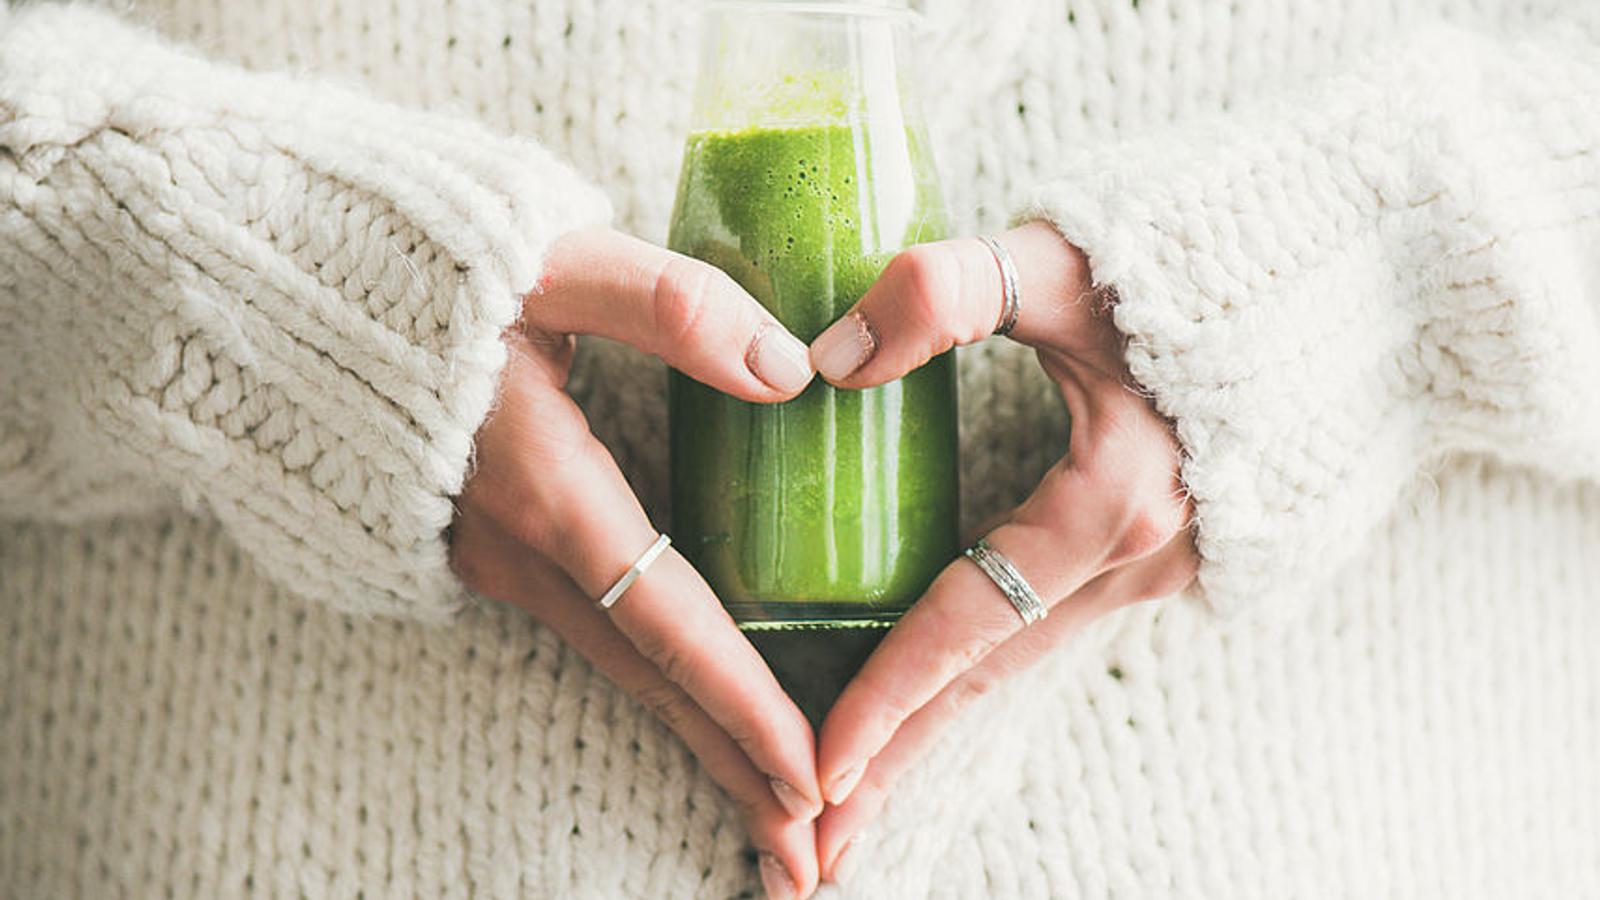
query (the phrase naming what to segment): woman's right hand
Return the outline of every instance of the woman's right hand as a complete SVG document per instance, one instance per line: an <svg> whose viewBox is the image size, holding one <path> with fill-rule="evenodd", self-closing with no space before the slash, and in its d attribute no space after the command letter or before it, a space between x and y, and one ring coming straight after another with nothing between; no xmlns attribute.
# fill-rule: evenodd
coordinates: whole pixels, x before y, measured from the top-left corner
<svg viewBox="0 0 1600 900"><path fill-rule="evenodd" d="M570 233L551 248L539 288L525 298L523 321L506 336L509 354L495 410L477 434L476 465L458 502L451 537L452 567L472 590L526 609L675 731L741 809L753 842L762 853L761 874L770 896L807 896L818 879L813 820L823 807L815 769L814 736L803 716L698 573L671 548L607 611L595 602L656 539L658 533L565 387L579 333L621 340L722 391L755 403L794 398L814 377L806 347L726 275L708 265L606 229Z"/></svg>

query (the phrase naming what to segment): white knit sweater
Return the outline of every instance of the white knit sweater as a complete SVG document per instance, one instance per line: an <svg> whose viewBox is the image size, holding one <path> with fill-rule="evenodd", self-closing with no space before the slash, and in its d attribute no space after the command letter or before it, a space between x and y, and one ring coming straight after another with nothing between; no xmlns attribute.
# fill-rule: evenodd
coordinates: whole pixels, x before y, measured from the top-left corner
<svg viewBox="0 0 1600 900"><path fill-rule="evenodd" d="M732 808L667 731L520 612L465 597L445 568L443 536L504 356L498 339L559 233L609 218L649 238L663 234L687 112L694 14L674 0L367 2L152 0L115 13L49 3L0 10L0 889L16 896L733 896L759 888ZM927 0L925 91L957 221L968 231L1043 214L1089 254L1098 280L1116 285L1133 374L1177 425L1200 526L1202 605L1179 598L1126 610L976 708L907 780L844 864L840 896L1600 896L1600 492L1600 14L1559 2L1312 3L1187 0ZM973 522L1014 501L1065 446L1061 407L1027 353L994 341L963 356L964 516ZM664 386L657 366L620 347L587 343L572 388L659 522L665 522Z"/></svg>

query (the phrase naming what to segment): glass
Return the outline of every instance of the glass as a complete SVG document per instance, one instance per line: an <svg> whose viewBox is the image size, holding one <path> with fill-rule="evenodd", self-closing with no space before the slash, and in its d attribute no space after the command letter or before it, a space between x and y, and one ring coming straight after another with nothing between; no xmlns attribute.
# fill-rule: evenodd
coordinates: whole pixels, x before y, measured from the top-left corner
<svg viewBox="0 0 1600 900"><path fill-rule="evenodd" d="M718 594L814 722L876 643L957 552L957 440L955 356L946 353L899 381L863 391L840 391L818 380L796 399L777 405L747 404L673 372L670 396L674 540ZM927 140L901 65L909 49L909 18L901 11L855 3L715 3L707 12L691 133L687 141L669 241L671 248L714 264L731 276L807 343L852 306L900 248L944 237L948 226Z"/></svg>

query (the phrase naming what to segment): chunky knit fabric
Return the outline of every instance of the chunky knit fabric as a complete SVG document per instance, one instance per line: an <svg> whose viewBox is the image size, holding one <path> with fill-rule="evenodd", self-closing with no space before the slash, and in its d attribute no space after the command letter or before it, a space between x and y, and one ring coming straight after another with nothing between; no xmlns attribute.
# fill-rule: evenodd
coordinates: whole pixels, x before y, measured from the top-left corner
<svg viewBox="0 0 1600 900"><path fill-rule="evenodd" d="M458 599L441 535L451 519L476 430L489 410L505 353L501 337L537 276L543 246L565 230L609 218L605 199L535 144L496 137L469 123L385 106L338 88L213 65L86 8L49 7L17 14L0 38L0 185L5 331L0 341L7 516L71 521L146 508L176 494L225 523L241 544L297 592L356 613L402 613L437 619Z"/></svg>
<svg viewBox="0 0 1600 900"><path fill-rule="evenodd" d="M1120 288L1115 321L1128 338L1132 373L1174 420L1187 454L1183 480L1197 502L1202 585L1219 605L1259 601L1294 581L1319 578L1370 532L1421 466L1469 450L1540 465L1553 473L1600 479L1600 164L1592 153L1600 144L1600 16L1588 25L1556 19L1490 36L1481 27L1436 25L1415 30L1400 50L1286 98L1275 97L1241 114L1082 153L1040 194L1039 205L1092 258L1096 279Z"/></svg>
<svg viewBox="0 0 1600 900"><path fill-rule="evenodd" d="M463 598L443 565L443 534L503 357L499 342L552 237L608 217L649 238L663 234L685 121L694 33L687 5L669 2L232 3L152 0L123 11L38 4L0 12L0 756L0 883L14 896L736 896L759 888L732 808L668 732L520 612ZM1117 286L1133 374L1178 427L1200 524L1204 605L1175 599L1124 611L976 707L908 779L845 860L838 896L1588 896L1600 885L1600 584L1600 27L1558 3L1302 4L1030 0L994 5L928 0L924 82L954 212L967 231L1043 214L1089 253L1097 279ZM964 517L975 522L1018 498L1066 444L1061 406L1025 351L993 341L963 355ZM665 520L664 388L659 367L616 345L587 343L571 386L659 522Z"/></svg>

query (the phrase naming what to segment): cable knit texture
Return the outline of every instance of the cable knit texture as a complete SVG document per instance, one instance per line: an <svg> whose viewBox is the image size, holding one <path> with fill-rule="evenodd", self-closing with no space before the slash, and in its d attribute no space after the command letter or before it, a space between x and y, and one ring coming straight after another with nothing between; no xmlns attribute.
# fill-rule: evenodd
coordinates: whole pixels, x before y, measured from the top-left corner
<svg viewBox="0 0 1600 900"><path fill-rule="evenodd" d="M1600 479L1600 207L1599 26L1590 32L1568 23L1491 38L1476 28L1438 26L1414 32L1403 52L1221 121L1210 120L1079 155L1039 196L1035 206L1088 254L1097 280L1120 289L1115 321L1128 338L1131 371L1174 421L1185 450L1184 482L1196 502L1202 585L1215 606L1230 608L1320 578L1358 547L1421 467L1465 451L1485 452L1559 473Z"/></svg>
<svg viewBox="0 0 1600 900"><path fill-rule="evenodd" d="M349 90L211 64L92 9L45 5L13 14L0 37L0 309L7 326L0 338L1 422L6 423L0 483L6 516L72 521L143 508L175 493L224 522L242 546L294 591L358 614L397 613L437 619L460 603L442 539L466 471L473 435L490 408L505 352L499 334L519 315L519 297L534 285L544 245L565 230L607 218L605 199L537 145L491 135L478 125L378 104Z"/></svg>
<svg viewBox="0 0 1600 900"><path fill-rule="evenodd" d="M114 10L43 3L0 10L0 820L0 895L24 897L751 897L761 889L736 811L669 731L523 614L493 603L460 605L440 541L502 358L499 341L553 236L608 216L602 185L628 231L663 238L687 119L695 42L693 7L678 0L136 0ZM1179 429L1200 524L1206 606L1166 600L1113 614L1033 671L980 699L893 793L880 820L856 838L827 897L1600 897L1600 491L1600 83L1594 14L1560 0L1240 0L1006 0L923 0L924 92L956 224L968 233L1043 215L1089 252L1097 279L1116 285L1134 375ZM970 527L1021 498L1067 444L1062 404L1026 349L993 340L962 352L963 517ZM618 345L585 341L570 386L657 521L667 514L664 381L660 365Z"/></svg>

